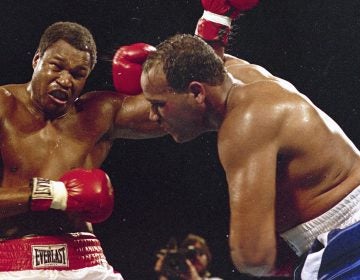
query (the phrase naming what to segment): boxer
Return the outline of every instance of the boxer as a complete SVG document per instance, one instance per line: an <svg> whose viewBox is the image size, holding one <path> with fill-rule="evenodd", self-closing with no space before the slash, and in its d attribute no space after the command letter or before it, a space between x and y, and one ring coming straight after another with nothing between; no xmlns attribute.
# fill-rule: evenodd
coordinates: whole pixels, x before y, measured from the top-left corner
<svg viewBox="0 0 360 280"><path fill-rule="evenodd" d="M0 132L1 160L0 215L0 279L63 279L124 279L107 262L99 242L92 231L92 223L101 223L110 216L113 206L113 190L108 176L102 171L98 169L109 152L114 140L119 137L136 139L161 136L165 133L155 124L148 120L149 106L137 87L129 87L117 79L131 80L140 85L141 64L152 47L146 44L138 44L119 48L120 56L114 56L114 87L124 92L101 91L82 93L85 83L96 63L97 58L96 45L92 36L88 29L76 23L68 22L56 22L47 28L41 38L32 62L33 74L30 81L24 84L9 84L0 87Z"/></svg>
<svg viewBox="0 0 360 280"><path fill-rule="evenodd" d="M359 235L359 218L360 152L335 122L288 82L273 76L261 67L248 68L245 63L225 68L224 62L206 42L197 36L179 34L169 38L157 46L157 50L149 55L143 67L141 83L146 98L152 106L149 118L170 134L176 142L182 143L191 140L208 131L218 131L218 152L221 163L225 171L229 190L230 214L230 231L229 242L232 261L240 272L258 276L290 276L297 255L306 260L298 273L302 279L318 279L322 277L339 277L346 279L359 277L357 246L350 256L346 255L356 243L356 238L351 238L355 232ZM339 256L344 256L347 260L339 261ZM252 68L258 71L252 76Z"/></svg>

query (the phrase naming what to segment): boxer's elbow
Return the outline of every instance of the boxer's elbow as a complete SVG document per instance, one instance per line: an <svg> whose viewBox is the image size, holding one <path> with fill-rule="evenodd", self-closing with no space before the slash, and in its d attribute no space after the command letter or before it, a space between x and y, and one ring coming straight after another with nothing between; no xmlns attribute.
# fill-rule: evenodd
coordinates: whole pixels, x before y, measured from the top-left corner
<svg viewBox="0 0 360 280"><path fill-rule="evenodd" d="M254 251L248 252L238 247L236 248L231 246L230 250L233 263L239 272L252 275L257 277L270 276L274 268L275 264L275 258L271 252L269 253L262 251Z"/></svg>

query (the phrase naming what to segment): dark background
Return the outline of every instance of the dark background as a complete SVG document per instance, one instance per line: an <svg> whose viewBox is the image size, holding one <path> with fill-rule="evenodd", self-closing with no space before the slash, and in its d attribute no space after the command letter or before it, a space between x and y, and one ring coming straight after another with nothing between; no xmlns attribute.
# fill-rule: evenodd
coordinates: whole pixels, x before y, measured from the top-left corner
<svg viewBox="0 0 360 280"><path fill-rule="evenodd" d="M223 170L219 163L216 150L216 134L207 134L189 143L178 145L169 137L147 140L117 140L103 167L110 175L116 190L116 205L114 213L108 221L95 227L95 231L102 243L109 262L128 280L155 280L153 269L156 251L166 244L172 235L180 240L189 232L201 235L207 239L214 255L212 267L213 274L227 280L236 279L251 279L234 271L229 257L228 242L228 216L227 189ZM339 123L356 145L360 144L359 125L359 96L360 80L359 76L360 44L360 1L326 0L262 0L260 5L235 21L234 34L227 52L263 66L274 74L288 80ZM99 62L88 82L86 90L101 89L112 89L111 72L111 59L118 46L139 42L144 42L155 45L174 33L193 33L197 20L203 12L200 0L116 0L72 0L68 1L2 0L0 4L0 80L1 84L27 82L32 74L31 61L41 34L46 27L56 21L77 21L92 30L98 45Z"/></svg>

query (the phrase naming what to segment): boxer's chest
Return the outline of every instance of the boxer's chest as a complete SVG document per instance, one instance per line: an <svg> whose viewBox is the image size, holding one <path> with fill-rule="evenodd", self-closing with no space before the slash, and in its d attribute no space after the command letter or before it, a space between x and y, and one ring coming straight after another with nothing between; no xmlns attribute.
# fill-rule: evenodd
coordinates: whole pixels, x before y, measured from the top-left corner
<svg viewBox="0 0 360 280"><path fill-rule="evenodd" d="M29 176L43 176L56 177L57 174L75 167L83 166L86 159L89 154L94 148L94 135L87 131L69 129L62 125L56 125L49 123L42 125L35 123L31 123L19 125L9 123L4 125L3 132L1 136L1 155L4 168L9 170L13 173L23 174Z"/></svg>

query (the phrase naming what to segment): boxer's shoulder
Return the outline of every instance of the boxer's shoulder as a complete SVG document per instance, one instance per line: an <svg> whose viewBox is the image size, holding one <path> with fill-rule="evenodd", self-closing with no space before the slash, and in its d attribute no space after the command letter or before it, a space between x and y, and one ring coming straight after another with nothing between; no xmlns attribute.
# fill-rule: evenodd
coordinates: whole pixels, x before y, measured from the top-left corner
<svg viewBox="0 0 360 280"><path fill-rule="evenodd" d="M238 106L242 107L255 106L255 105L269 107L272 105L276 105L282 102L288 102L290 97L294 96L294 91L288 89L287 84L275 79L265 79L263 80L258 80L251 83L242 83L239 79L238 85L234 87L232 91L229 95L227 106L230 108L233 108Z"/></svg>
<svg viewBox="0 0 360 280"><path fill-rule="evenodd" d="M18 105L21 103L26 103L25 98L23 94L22 93L26 91L26 87L25 84L10 84L8 85L4 85L0 86L0 113L2 116L8 112L13 113L13 111L15 107L19 107Z"/></svg>
<svg viewBox="0 0 360 280"><path fill-rule="evenodd" d="M250 83L261 80L268 79L277 79L270 72L263 67L259 65L239 62L240 63L233 63L226 65L226 70L230 73L236 78L244 82L245 83Z"/></svg>
<svg viewBox="0 0 360 280"><path fill-rule="evenodd" d="M273 80L263 80L247 84L240 84L234 87L228 98L226 106L227 112L220 131L219 136L228 131L241 131L245 134L250 135L254 133L270 131L278 132L284 121L288 118L290 114L294 112L293 108L299 105L303 108L310 106L301 96L289 90L283 85L281 81Z"/></svg>
<svg viewBox="0 0 360 280"><path fill-rule="evenodd" d="M224 62L224 66L226 67L234 65L249 65L251 64L247 61L243 59L241 59L232 55L228 54L225 53L223 57Z"/></svg>
<svg viewBox="0 0 360 280"><path fill-rule="evenodd" d="M261 81L267 81L269 82L274 81L278 83L283 87L293 92L298 90L289 82L276 76L275 76L262 66L254 64L246 63L240 63L242 62L236 63L234 62L224 66L226 66L226 70L234 77L244 83L248 84Z"/></svg>
<svg viewBox="0 0 360 280"><path fill-rule="evenodd" d="M6 84L8 85L4 85L0 86L0 98L5 99L3 100L17 97L19 93L25 90L25 85L23 84Z"/></svg>
<svg viewBox="0 0 360 280"><path fill-rule="evenodd" d="M238 100L243 103L246 101L264 106L268 106L272 104L276 105L283 102L287 103L300 102L306 102L304 98L302 98L303 95L290 83L284 80L274 78L276 79L268 79L258 80L251 83L240 83L240 85L233 90L237 93L232 95L238 96ZM235 100L237 98L232 98Z"/></svg>

